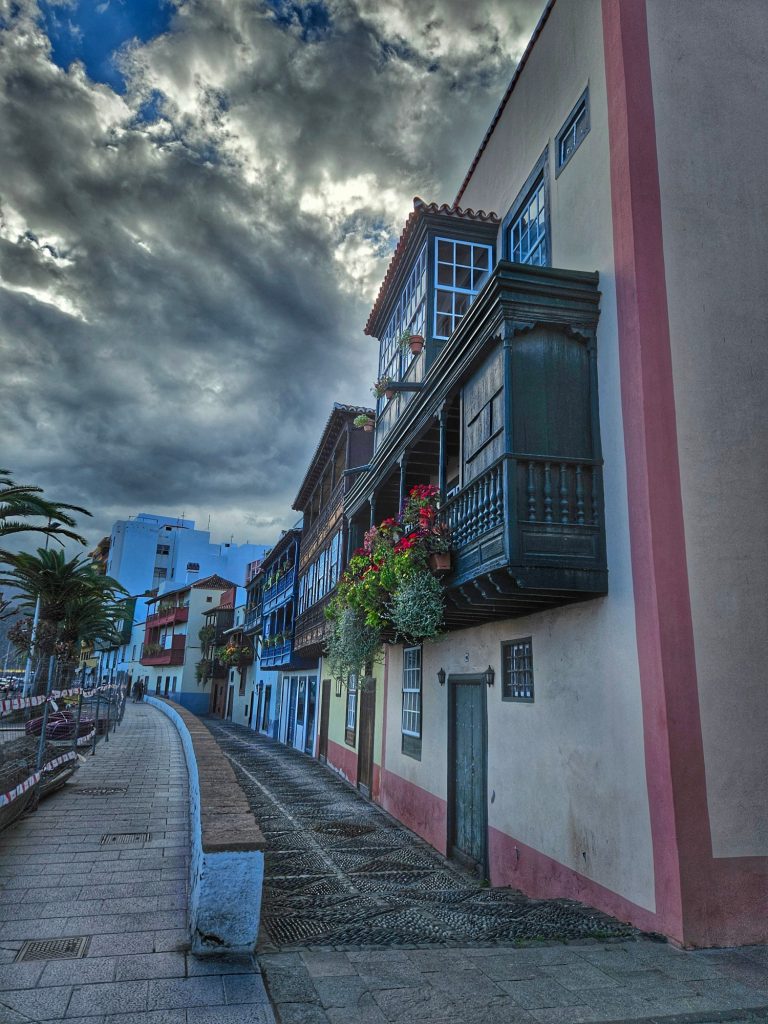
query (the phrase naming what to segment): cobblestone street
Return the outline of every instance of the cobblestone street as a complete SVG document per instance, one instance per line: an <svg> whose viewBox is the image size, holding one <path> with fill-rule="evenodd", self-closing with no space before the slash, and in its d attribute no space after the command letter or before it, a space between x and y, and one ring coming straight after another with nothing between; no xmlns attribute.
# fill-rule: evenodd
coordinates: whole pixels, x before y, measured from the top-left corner
<svg viewBox="0 0 768 1024"><path fill-rule="evenodd" d="M448 945L630 936L634 929L573 901L534 901L510 890L491 890L449 864L443 857L316 761L243 728L209 720L205 722L232 761L255 816L269 843L262 921L267 945L281 949L302 944L391 946L426 943Z"/></svg>

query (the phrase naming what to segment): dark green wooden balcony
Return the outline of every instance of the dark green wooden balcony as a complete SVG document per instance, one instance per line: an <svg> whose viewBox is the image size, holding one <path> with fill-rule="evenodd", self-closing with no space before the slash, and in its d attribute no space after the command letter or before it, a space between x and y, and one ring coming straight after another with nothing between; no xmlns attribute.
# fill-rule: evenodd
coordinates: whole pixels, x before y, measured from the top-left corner
<svg viewBox="0 0 768 1024"><path fill-rule="evenodd" d="M453 567L445 577L448 625L453 628L522 615L607 593L607 576L597 373L598 275L500 262L429 370L420 389L412 392L381 440L367 472L358 479L348 497L353 547L369 524L396 513L408 489L416 483L436 482L444 496L442 515L452 530Z"/></svg>

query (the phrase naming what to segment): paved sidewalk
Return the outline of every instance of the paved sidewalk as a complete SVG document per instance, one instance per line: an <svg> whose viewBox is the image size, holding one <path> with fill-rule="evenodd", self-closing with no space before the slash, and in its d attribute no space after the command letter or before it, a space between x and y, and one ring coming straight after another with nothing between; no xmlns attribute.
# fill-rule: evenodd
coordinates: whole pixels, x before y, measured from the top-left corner
<svg viewBox="0 0 768 1024"><path fill-rule="evenodd" d="M270 1024L274 1021L259 970L252 960L222 962L196 959L187 952L186 914L189 837L186 763L176 729L165 716L150 706L128 704L123 724L61 791L44 802L38 811L0 834L0 1024L29 1024L30 1020L88 1024ZM25 941L85 936L86 954L79 959L14 960ZM151 834L149 840L126 840L126 834ZM117 838L100 842L106 833Z"/></svg>

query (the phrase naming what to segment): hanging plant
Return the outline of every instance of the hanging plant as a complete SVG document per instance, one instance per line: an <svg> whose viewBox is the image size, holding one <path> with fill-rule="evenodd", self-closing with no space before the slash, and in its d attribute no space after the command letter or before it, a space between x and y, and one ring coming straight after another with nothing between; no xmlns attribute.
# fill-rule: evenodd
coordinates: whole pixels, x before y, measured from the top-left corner
<svg viewBox="0 0 768 1024"><path fill-rule="evenodd" d="M210 677L212 672L212 662L207 659L202 659L195 665L195 674L197 682L204 685Z"/></svg>
<svg viewBox="0 0 768 1024"><path fill-rule="evenodd" d="M409 349L412 354L416 355L420 354L424 346L424 338L420 335L411 333L407 327L401 334L398 340L401 350Z"/></svg>
<svg viewBox="0 0 768 1024"><path fill-rule="evenodd" d="M333 630L326 646L326 658L333 677L345 681L350 674L362 674L365 665L374 659L376 653L381 644L381 636L380 629L367 625L362 612L347 608L341 612L335 622Z"/></svg>
<svg viewBox="0 0 768 1024"><path fill-rule="evenodd" d="M216 633L216 629L214 625L210 624L206 624L198 631L198 637L202 648L206 648L214 641Z"/></svg>
<svg viewBox="0 0 768 1024"><path fill-rule="evenodd" d="M435 576L428 572L414 572L404 579L394 594L387 610L396 633L399 639L418 642L427 639L432 639L439 635L444 621L444 603L443 588Z"/></svg>

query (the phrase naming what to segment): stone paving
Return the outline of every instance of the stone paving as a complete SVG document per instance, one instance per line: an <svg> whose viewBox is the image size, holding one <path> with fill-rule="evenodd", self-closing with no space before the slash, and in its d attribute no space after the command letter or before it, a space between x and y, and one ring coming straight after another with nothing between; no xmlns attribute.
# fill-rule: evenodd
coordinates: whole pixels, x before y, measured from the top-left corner
<svg viewBox="0 0 768 1024"><path fill-rule="evenodd" d="M38 811L0 833L0 1024L29 1024L30 1020L90 1024L270 1024L275 1021L254 959L225 962L195 959L187 950L186 912L189 844L189 812L186 765L178 734L169 720L154 708L128 703L124 722L59 792L42 803ZM77 937L87 938L83 958L15 961L25 941Z"/></svg>
<svg viewBox="0 0 768 1024"><path fill-rule="evenodd" d="M564 943L553 943L551 935L565 924L598 934L622 933L618 923L583 907L575 918L575 905L567 901L530 901L516 893L484 890L318 763L235 725L206 721L233 763L273 852L268 853L263 918L265 929L259 960L278 1020L283 1024L574 1024L587 1021L680 1024L768 1022L768 947L686 952L635 933L609 941L581 938ZM484 927L483 913L497 919L478 935L477 923ZM445 892L456 898L442 904L434 893ZM506 916L499 927L498 906L506 906ZM548 940L519 946L543 934ZM454 913L470 906L459 921ZM454 915L440 916L442 905Z"/></svg>

